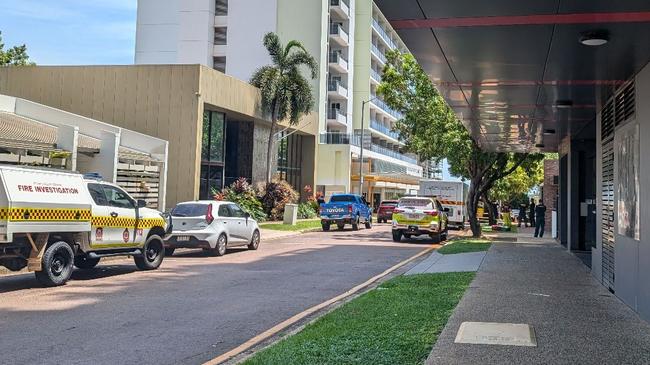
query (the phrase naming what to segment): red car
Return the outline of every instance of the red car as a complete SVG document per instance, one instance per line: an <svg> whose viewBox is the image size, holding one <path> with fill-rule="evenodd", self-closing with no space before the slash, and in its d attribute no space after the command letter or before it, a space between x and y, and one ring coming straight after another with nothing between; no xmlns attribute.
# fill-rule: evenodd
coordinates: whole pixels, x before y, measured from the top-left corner
<svg viewBox="0 0 650 365"><path fill-rule="evenodd" d="M388 200L386 201L382 201L378 208L377 213L377 220L380 224L381 222L386 223L392 219L393 211L398 204L398 201L394 200Z"/></svg>

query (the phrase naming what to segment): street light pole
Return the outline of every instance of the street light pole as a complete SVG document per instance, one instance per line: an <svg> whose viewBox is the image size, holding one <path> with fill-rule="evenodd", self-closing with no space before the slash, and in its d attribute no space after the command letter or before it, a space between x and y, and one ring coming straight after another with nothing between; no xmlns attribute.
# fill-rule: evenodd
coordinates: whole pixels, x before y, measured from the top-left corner
<svg viewBox="0 0 650 365"><path fill-rule="evenodd" d="M366 101L362 101L361 119L360 150L359 173L359 195L363 195L364 176L363 175L363 165L364 143L364 127L365 105L368 103L376 99L376 96Z"/></svg>

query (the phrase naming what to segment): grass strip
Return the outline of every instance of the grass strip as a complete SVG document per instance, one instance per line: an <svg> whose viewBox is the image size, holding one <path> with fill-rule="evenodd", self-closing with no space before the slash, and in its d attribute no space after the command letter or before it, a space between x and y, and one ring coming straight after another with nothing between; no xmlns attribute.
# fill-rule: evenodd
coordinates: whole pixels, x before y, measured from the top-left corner
<svg viewBox="0 0 650 365"><path fill-rule="evenodd" d="M294 225L288 225L277 223L270 223L260 224L260 228L265 229L275 230L282 231L303 231L301 230L320 228L321 226L320 220L309 220L305 221L299 221Z"/></svg>
<svg viewBox="0 0 650 365"><path fill-rule="evenodd" d="M437 250L438 253L443 254L453 254L484 251L487 251L491 245L490 240L468 239L460 239L458 240L454 240Z"/></svg>
<svg viewBox="0 0 650 365"><path fill-rule="evenodd" d="M267 364L414 364L421 364L427 357L450 316L473 278L475 273L444 273L440 274L424 274L398 277L384 283L377 288L349 302L320 318L297 333L256 354L244 363L248 365Z"/></svg>

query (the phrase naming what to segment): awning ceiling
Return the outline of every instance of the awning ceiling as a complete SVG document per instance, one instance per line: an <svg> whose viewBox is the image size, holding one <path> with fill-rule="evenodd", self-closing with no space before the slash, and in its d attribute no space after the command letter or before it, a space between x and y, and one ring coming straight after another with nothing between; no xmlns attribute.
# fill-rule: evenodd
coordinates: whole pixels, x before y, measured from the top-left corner
<svg viewBox="0 0 650 365"><path fill-rule="evenodd" d="M375 0L381 10L472 133L485 149L511 151L557 150L558 143L565 135L576 135L588 124L595 121L597 107L613 90L637 73L650 59L650 0L525 0ZM605 29L609 38L609 43L596 47L585 46L578 41L582 32ZM571 101L570 107L558 108L557 102Z"/></svg>

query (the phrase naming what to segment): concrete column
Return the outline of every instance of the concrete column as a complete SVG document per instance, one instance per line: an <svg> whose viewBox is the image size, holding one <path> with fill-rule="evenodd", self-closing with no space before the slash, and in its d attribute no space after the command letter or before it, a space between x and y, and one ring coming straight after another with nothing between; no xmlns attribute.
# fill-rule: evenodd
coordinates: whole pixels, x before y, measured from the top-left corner
<svg viewBox="0 0 650 365"><path fill-rule="evenodd" d="M71 156L66 162L66 168L73 171L77 170L78 141L79 129L77 126L65 125L62 124L57 127L57 147L71 152Z"/></svg>

